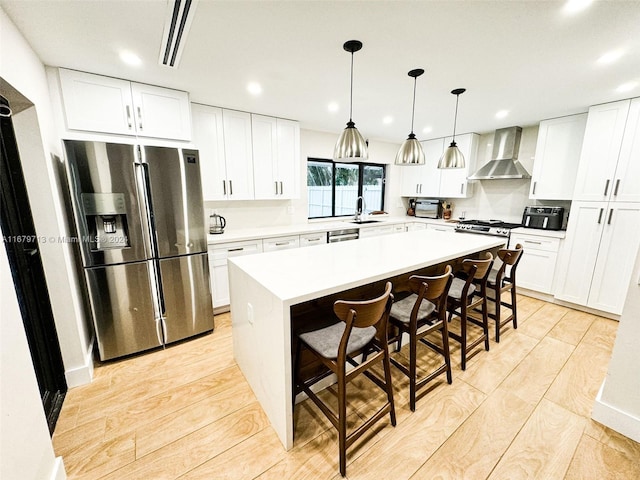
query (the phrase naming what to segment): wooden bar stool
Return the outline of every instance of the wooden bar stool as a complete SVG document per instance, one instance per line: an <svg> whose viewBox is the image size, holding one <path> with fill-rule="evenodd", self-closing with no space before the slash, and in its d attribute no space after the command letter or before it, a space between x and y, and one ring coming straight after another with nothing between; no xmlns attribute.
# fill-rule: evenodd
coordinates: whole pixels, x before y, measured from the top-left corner
<svg viewBox="0 0 640 480"><path fill-rule="evenodd" d="M521 244L517 244L514 249L500 249L497 253L498 258L502 261L499 269L495 269L490 272L487 282L487 286L492 295L488 299L495 304L494 311L489 313L489 317L496 322L495 341L500 342L500 332L503 326L512 321L514 329L517 329L516 285L516 268L522 256L523 248ZM505 319L501 319L501 306L507 307L511 310L511 314ZM502 293L510 291L511 303L502 300ZM508 273L507 266L511 266Z"/></svg>
<svg viewBox="0 0 640 480"><path fill-rule="evenodd" d="M447 265L444 274L432 277L412 275L409 280L409 287L412 294L392 305L389 322L398 328L398 335L389 341L397 343L397 352L401 349L402 333L407 333L410 339L409 358L409 369L392 357L391 362L410 379L410 410L415 412L416 398L416 392L439 375L446 372L447 382L452 384L448 334L446 316L446 305L449 289L453 278L451 266ZM417 346L419 341L434 351L443 356L443 363L437 369L418 381L417 376ZM442 348L425 337L435 332L440 332L442 339Z"/></svg>
<svg viewBox="0 0 640 480"><path fill-rule="evenodd" d="M485 350L489 350L487 294L487 279L493 264L493 255L487 251L484 259L479 260L473 259L463 259L461 271L455 273L449 292L447 306L450 322L454 314L460 317L461 331L460 335L449 331L449 337L461 343L461 369L465 371L467 359L473 357L479 350L467 355L476 347L484 342ZM469 323L481 327L483 331L482 335L469 344L467 338L467 328ZM480 320L469 315L476 307L481 307L482 316Z"/></svg>
<svg viewBox="0 0 640 480"><path fill-rule="evenodd" d="M391 424L395 426L396 422L387 339L387 327L389 314L393 300L392 283L387 281L385 291L380 297L364 301L347 301L339 300L334 303L334 313L340 321L330 326L313 331L299 334L295 370L295 391L304 391L331 422L338 432L339 442L339 468L342 476L346 475L346 450L366 431L387 414L390 415ZM371 380L386 393L387 399L381 408L351 433L347 434L346 388L348 383L361 373ZM299 375L299 366L300 350L303 343L329 370L309 380L300 380ZM337 414L311 390L311 386L332 373L337 376L338 408ZM369 370L379 361L383 362L384 381ZM351 356L360 352L365 352L364 359L359 363ZM347 363L355 367L347 371Z"/></svg>

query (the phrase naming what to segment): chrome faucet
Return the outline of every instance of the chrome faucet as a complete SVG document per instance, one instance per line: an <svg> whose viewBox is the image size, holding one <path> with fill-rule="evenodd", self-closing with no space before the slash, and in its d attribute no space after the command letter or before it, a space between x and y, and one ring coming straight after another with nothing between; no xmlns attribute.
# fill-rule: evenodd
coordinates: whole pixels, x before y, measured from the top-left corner
<svg viewBox="0 0 640 480"><path fill-rule="evenodd" d="M356 213L354 219L356 221L361 221L363 220L365 215L366 215L366 205L365 200L363 196L358 196L356 200Z"/></svg>

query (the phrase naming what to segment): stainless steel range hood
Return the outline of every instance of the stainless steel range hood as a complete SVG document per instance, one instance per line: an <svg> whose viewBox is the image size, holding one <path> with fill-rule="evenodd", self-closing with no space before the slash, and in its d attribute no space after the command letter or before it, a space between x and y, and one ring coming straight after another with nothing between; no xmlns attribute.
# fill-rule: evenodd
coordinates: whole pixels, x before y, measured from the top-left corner
<svg viewBox="0 0 640 480"><path fill-rule="evenodd" d="M517 159L519 150L522 128L515 126L496 130L494 138L492 158L489 162L467 179L472 180L511 179L527 179L532 177Z"/></svg>

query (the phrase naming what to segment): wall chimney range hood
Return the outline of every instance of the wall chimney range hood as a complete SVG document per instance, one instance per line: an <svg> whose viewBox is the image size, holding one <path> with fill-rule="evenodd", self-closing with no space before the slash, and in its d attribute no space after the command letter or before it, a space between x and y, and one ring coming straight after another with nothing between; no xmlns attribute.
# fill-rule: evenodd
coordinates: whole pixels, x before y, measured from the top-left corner
<svg viewBox="0 0 640 480"><path fill-rule="evenodd" d="M514 179L527 179L532 177L517 159L519 150L522 130L521 127L516 126L496 130L494 137L492 159L475 173L467 179L472 180Z"/></svg>

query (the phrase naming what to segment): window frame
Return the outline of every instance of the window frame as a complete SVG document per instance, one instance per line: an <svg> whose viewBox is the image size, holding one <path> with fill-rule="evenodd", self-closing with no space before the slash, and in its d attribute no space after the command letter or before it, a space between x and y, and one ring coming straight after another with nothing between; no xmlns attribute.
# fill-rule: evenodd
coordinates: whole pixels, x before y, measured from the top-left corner
<svg viewBox="0 0 640 480"><path fill-rule="evenodd" d="M358 165L358 197L363 195L364 168L371 167L382 168L381 201L381 205L380 209L384 210L386 187L386 164L380 164L369 162L339 162L329 159L313 157L307 157L307 172L309 162L325 163L332 166L332 192L331 197L332 201L331 210L331 215L310 217L308 208L307 219L309 220L335 218L343 218L352 216L351 214L343 215L335 215L336 207L336 165ZM307 197L307 208L308 206L308 195Z"/></svg>

